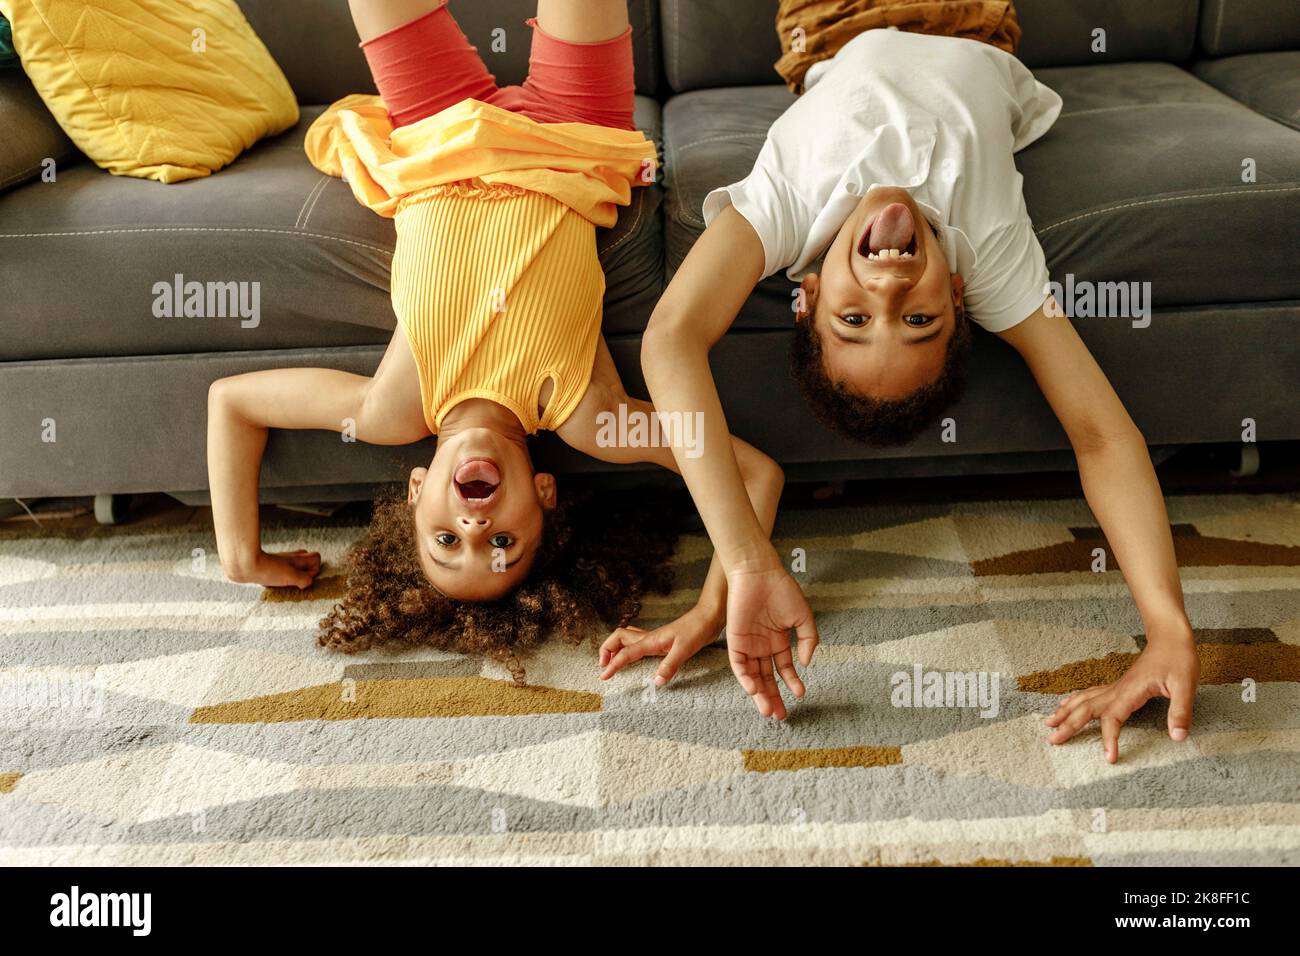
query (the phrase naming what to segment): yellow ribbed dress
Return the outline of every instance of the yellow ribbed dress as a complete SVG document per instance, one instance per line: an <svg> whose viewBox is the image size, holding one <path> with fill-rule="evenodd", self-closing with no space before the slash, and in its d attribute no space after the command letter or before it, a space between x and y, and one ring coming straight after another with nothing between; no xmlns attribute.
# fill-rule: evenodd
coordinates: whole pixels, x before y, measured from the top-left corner
<svg viewBox="0 0 1300 956"><path fill-rule="evenodd" d="M599 337L605 281L596 253L595 227L612 225L634 186L653 182L655 149L640 133L577 123L544 124L473 99L394 131L378 96L352 96L335 103L309 129L305 146L312 164L327 174L345 176L358 200L379 214L394 218L397 236L390 281L394 311L410 343L419 374L425 422L435 435L446 413L466 398L489 398L512 410L528 433L560 427L581 400L589 382ZM539 394L548 377L555 385L543 415L538 414Z"/></svg>

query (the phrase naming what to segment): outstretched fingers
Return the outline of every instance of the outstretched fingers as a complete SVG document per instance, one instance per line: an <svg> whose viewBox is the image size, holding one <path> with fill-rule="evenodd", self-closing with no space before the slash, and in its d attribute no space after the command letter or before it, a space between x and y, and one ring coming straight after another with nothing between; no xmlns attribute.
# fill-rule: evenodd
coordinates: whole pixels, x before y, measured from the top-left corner
<svg viewBox="0 0 1300 956"><path fill-rule="evenodd" d="M760 658L750 656L734 650L729 650L729 658L733 673L747 694L749 694L761 716L772 716L776 711L776 704L780 702L780 695L771 693L775 688L774 681L770 689L763 676ZM767 664L770 678L771 664L769 659Z"/></svg>
<svg viewBox="0 0 1300 956"><path fill-rule="evenodd" d="M1108 690L1110 685L1103 685L1076 692L1070 695L1059 704L1057 710L1044 721L1048 727L1057 727L1078 706Z"/></svg>
<svg viewBox="0 0 1300 956"><path fill-rule="evenodd" d="M675 676L681 665L693 655L694 651L687 641L675 641L657 669L655 681L656 686L664 686Z"/></svg>
<svg viewBox="0 0 1300 956"><path fill-rule="evenodd" d="M650 650L645 639L647 632L642 629L630 626L617 628L600 647L601 680L607 680L624 667L644 657Z"/></svg>
<svg viewBox="0 0 1300 956"><path fill-rule="evenodd" d="M819 643L819 635L813 614L809 612L805 619L799 622L795 627L799 659L800 663L806 667L810 664L814 653Z"/></svg>
<svg viewBox="0 0 1300 956"><path fill-rule="evenodd" d="M791 651L786 650L778 652L774 657L776 668L783 682L797 698L802 698L806 692L805 686L797 672Z"/></svg>
<svg viewBox="0 0 1300 956"><path fill-rule="evenodd" d="M1101 714L1097 702L1098 695L1080 701L1067 711L1057 723L1053 732L1048 739L1050 743L1059 744L1066 742Z"/></svg>
<svg viewBox="0 0 1300 956"><path fill-rule="evenodd" d="M772 657L759 657L759 669L762 680L762 691L768 698L771 703L772 715L779 720L785 720L787 712L776 680Z"/></svg>
<svg viewBox="0 0 1300 956"><path fill-rule="evenodd" d="M1170 681L1168 686L1170 701L1167 722L1169 736L1175 741L1182 741L1187 739L1192 721L1195 697L1195 684Z"/></svg>

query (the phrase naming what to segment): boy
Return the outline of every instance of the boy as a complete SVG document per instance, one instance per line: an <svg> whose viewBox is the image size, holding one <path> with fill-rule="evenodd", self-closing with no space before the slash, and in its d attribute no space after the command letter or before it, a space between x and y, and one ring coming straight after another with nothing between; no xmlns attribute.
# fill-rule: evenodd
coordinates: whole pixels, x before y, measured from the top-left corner
<svg viewBox="0 0 1300 956"><path fill-rule="evenodd" d="M1106 760L1117 760L1119 727L1153 695L1170 697L1168 728L1174 740L1186 738L1200 672L1162 497L1144 441L1105 377L1049 293L1045 260L1025 208L1013 154L1048 131L1062 103L1011 54L976 40L869 29L808 71L805 94L773 125L750 176L705 197L706 230L689 253L654 312L643 341L642 365L654 404L661 412L704 411L704 456L676 458L728 577L727 633L733 668L765 713L780 696L771 672L793 675L787 631L796 626L804 665L817 642L809 608L748 506L707 358L759 281L781 269L801 283L792 356L795 378L818 417L845 435L873 445L903 444L931 426L960 393L971 321L998 335L1019 351L1062 424L1075 452L1086 497L1115 552L1145 625L1147 646L1121 681L1071 695L1048 720L1053 744L1063 743L1094 719L1100 719Z"/></svg>

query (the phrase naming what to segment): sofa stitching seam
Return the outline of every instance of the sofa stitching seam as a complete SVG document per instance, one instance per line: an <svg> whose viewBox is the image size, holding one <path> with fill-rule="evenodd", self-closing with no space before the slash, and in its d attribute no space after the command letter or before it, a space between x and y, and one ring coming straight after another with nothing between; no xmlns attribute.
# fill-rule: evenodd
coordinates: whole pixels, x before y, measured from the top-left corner
<svg viewBox="0 0 1300 956"><path fill-rule="evenodd" d="M370 244L345 238L285 229L218 227L141 227L142 228L73 231L0 234L0 239L75 236L161 232L209 232L264 233L308 237L348 244L368 249L391 257L394 252Z"/></svg>
<svg viewBox="0 0 1300 956"><path fill-rule="evenodd" d="M680 60L681 42L674 42L673 69L674 75L669 84L675 89L679 89L680 77ZM673 37L680 38L680 14L681 0L673 0Z"/></svg>
<svg viewBox="0 0 1300 956"><path fill-rule="evenodd" d="M761 133L741 133L729 134L724 136L708 137L674 147L674 154L697 146L715 142L732 142L739 139L752 139L756 138L763 139L767 138L767 132Z"/></svg>
<svg viewBox="0 0 1300 956"><path fill-rule="evenodd" d="M645 15L644 17L650 63L654 72L653 64L658 64L658 57L653 19L651 8L652 0L645 0L644 7Z"/></svg>
<svg viewBox="0 0 1300 956"><path fill-rule="evenodd" d="M14 183L23 181L39 172L42 167L42 162L20 171L0 181L0 190Z"/></svg>
<svg viewBox="0 0 1300 956"><path fill-rule="evenodd" d="M1214 108L1233 110L1240 102L1212 103L1188 101L1182 102L1130 104L1106 107L1099 107L1060 113L1057 119L1061 119L1106 112L1112 112L1145 109L1166 109L1185 106L1189 107Z"/></svg>
<svg viewBox="0 0 1300 956"><path fill-rule="evenodd" d="M319 193L323 187L327 177L323 174L307 195L296 219L294 225L294 229L300 229L306 226L305 214L309 217L308 207L309 203L314 206L314 199L318 197Z"/></svg>
<svg viewBox="0 0 1300 956"><path fill-rule="evenodd" d="M1258 195L1271 192L1291 192L1300 191L1300 183L1286 186L1257 188L1247 190L1233 190L1187 196L1150 199L1125 203L1088 212L1048 225L1037 231L1037 235L1041 236L1058 227L1098 215L1130 208L1158 204L1167 204L1226 196Z"/></svg>
<svg viewBox="0 0 1300 956"><path fill-rule="evenodd" d="M630 238L635 232L640 223L644 206L644 189L639 189L637 195L637 201L635 217L627 232L603 251L607 255Z"/></svg>
<svg viewBox="0 0 1300 956"><path fill-rule="evenodd" d="M310 208L308 208L299 228L305 230L309 223L310 217L314 212L315 207L327 186L328 182L331 177L326 176L322 176L322 180L318 185L315 191L315 195L312 200Z"/></svg>
<svg viewBox="0 0 1300 956"><path fill-rule="evenodd" d="M1283 125L1296 129L1300 129L1297 123L1300 122L1300 108L1289 114L1275 112L1267 108L1253 107L1252 105L1251 109L1272 120Z"/></svg>

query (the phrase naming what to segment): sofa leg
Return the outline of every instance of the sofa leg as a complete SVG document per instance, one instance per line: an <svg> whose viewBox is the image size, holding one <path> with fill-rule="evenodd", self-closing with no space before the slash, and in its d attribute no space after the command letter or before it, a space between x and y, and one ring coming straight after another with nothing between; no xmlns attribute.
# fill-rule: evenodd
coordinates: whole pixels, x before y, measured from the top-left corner
<svg viewBox="0 0 1300 956"><path fill-rule="evenodd" d="M104 525L111 525L119 523L128 512L133 496L129 494L101 494L94 497L94 513L97 523Z"/></svg>
<svg viewBox="0 0 1300 956"><path fill-rule="evenodd" d="M1258 473L1260 466L1260 455L1258 445L1254 443L1243 443L1239 447L1239 467L1230 471L1230 475L1235 478L1255 477Z"/></svg>
<svg viewBox="0 0 1300 956"><path fill-rule="evenodd" d="M821 501L827 501L843 496L845 489L845 481L841 479L836 479L813 490L813 496L814 500Z"/></svg>

